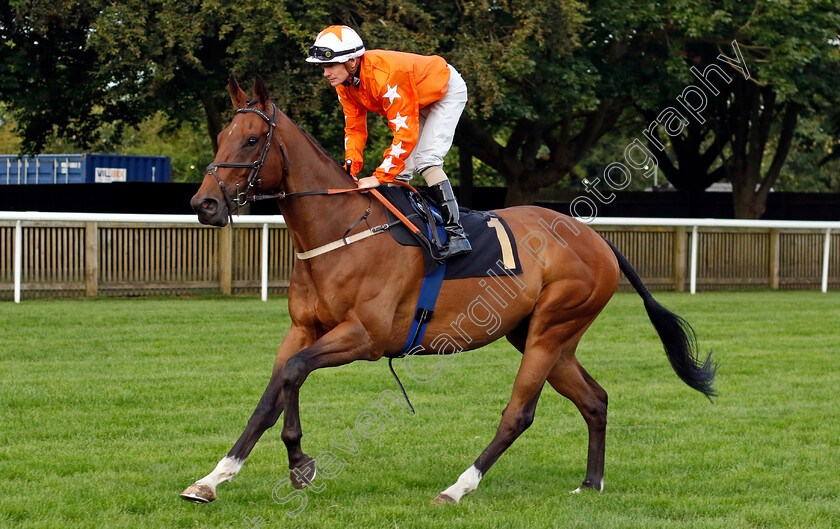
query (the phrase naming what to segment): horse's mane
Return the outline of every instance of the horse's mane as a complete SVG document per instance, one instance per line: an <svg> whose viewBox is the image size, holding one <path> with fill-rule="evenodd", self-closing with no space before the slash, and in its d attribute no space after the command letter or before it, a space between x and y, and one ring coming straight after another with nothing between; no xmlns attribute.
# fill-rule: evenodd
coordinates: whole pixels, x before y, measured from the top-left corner
<svg viewBox="0 0 840 529"><path fill-rule="evenodd" d="M340 168L343 169L341 163L332 156L320 143L317 139L316 139L304 129L295 122L289 118L296 127L323 153L331 160Z"/></svg>

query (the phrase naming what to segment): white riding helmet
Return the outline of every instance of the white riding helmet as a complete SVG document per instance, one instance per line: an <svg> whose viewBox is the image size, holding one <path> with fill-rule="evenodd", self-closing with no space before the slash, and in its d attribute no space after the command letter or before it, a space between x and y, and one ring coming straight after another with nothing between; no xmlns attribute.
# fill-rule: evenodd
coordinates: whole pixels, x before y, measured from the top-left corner
<svg viewBox="0 0 840 529"><path fill-rule="evenodd" d="M365 48L362 40L356 32L349 27L341 25L334 25L326 28L319 33L309 51L309 56L306 61L312 63L343 63L353 58L359 57L365 53Z"/></svg>

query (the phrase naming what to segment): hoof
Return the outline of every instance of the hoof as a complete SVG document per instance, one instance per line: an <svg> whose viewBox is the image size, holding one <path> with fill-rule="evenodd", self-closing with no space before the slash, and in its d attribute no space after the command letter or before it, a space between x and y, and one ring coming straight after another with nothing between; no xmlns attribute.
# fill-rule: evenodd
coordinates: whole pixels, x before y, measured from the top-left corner
<svg viewBox="0 0 840 529"><path fill-rule="evenodd" d="M216 497L215 491L208 485L198 483L194 483L182 492L180 496L182 499L196 503L208 503L214 501Z"/></svg>
<svg viewBox="0 0 840 529"><path fill-rule="evenodd" d="M310 485L316 477L317 473L315 465L315 460L307 456L305 462L290 471L290 481L295 489L302 489Z"/></svg>
<svg viewBox="0 0 840 529"><path fill-rule="evenodd" d="M595 483L589 480L585 480L580 487L570 492L572 494L577 494L583 491L591 491L599 493L603 491L603 480L597 483Z"/></svg>
<svg viewBox="0 0 840 529"><path fill-rule="evenodd" d="M455 504L459 503L455 499L444 493L440 493L432 502L432 505Z"/></svg>

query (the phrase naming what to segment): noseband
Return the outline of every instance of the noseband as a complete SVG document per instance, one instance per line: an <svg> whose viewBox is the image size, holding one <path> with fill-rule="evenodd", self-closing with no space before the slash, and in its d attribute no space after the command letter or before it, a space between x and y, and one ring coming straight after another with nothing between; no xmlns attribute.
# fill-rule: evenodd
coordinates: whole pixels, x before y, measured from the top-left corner
<svg viewBox="0 0 840 529"><path fill-rule="evenodd" d="M264 145L257 160L251 163L243 162L214 162L208 165L206 173L214 176L220 187L228 207L229 215L232 215L231 201L228 196L225 184L216 172L216 168L251 168L247 181L247 185L244 191L240 191L238 182L235 202L238 207L242 207L248 203L257 200L258 193L261 189L260 173L270 148L272 138L276 129L278 108L272 102L272 117L257 108L239 108L236 113L253 113L261 117L269 126ZM288 161L282 142L278 139L277 143L283 159L283 180L286 176ZM254 190L253 194L249 197L250 190Z"/></svg>

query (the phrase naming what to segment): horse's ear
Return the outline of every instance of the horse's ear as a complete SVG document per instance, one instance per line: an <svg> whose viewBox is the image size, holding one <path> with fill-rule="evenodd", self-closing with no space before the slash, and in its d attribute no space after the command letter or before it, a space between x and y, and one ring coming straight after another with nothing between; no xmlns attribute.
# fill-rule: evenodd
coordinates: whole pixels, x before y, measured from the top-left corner
<svg viewBox="0 0 840 529"><path fill-rule="evenodd" d="M236 108L240 109L246 107L247 105L248 98L244 91L242 90L233 76L229 77L229 83L228 87L232 103Z"/></svg>
<svg viewBox="0 0 840 529"><path fill-rule="evenodd" d="M270 103L270 99L264 82L261 76L257 75L254 86L254 93L261 107L265 110L269 107Z"/></svg>

